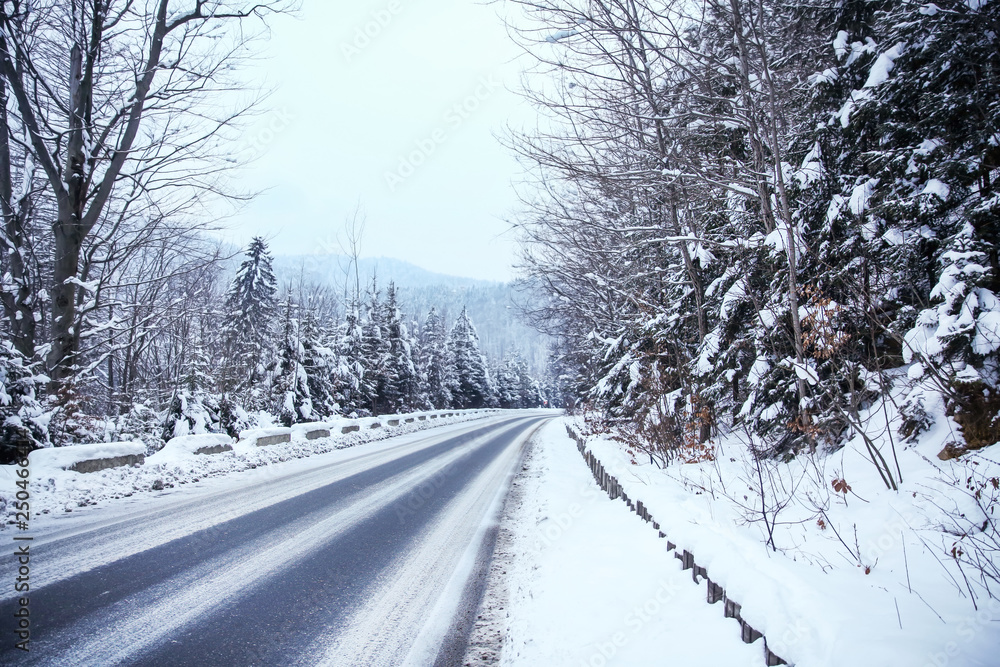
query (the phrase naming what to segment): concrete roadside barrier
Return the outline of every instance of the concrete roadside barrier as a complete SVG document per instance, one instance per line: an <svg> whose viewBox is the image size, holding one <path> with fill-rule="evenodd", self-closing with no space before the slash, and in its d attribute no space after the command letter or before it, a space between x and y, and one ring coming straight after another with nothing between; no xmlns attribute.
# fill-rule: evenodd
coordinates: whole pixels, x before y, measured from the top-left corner
<svg viewBox="0 0 1000 667"><path fill-rule="evenodd" d="M291 441L292 429L285 427L273 427L271 428L265 428L245 430L240 433L239 441L260 447L278 444L287 443Z"/></svg>
<svg viewBox="0 0 1000 667"><path fill-rule="evenodd" d="M327 422L306 422L295 424L291 427L293 440L314 440L322 438L330 437L332 432L332 425Z"/></svg>
<svg viewBox="0 0 1000 667"><path fill-rule="evenodd" d="M233 451L233 439L224 433L206 433L181 436L170 439L162 449L156 454L167 453L206 455L216 454L228 451Z"/></svg>
<svg viewBox="0 0 1000 667"><path fill-rule="evenodd" d="M55 468L83 473L88 473L114 467L143 464L147 446L140 441L127 441L125 442L99 443L45 448L32 451L28 454L29 463L40 468Z"/></svg>

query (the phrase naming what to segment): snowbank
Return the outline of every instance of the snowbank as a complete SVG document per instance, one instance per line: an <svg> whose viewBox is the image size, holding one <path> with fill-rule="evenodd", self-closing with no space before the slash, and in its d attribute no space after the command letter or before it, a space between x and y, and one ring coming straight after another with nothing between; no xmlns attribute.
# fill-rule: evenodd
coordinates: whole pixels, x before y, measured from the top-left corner
<svg viewBox="0 0 1000 667"><path fill-rule="evenodd" d="M765 664L759 645L744 645L730 620L724 619L720 607L704 604L704 592L665 550L663 541L620 503L612 502L597 487L561 423L554 420L540 430L537 442L514 482L514 490L500 526L499 552L501 575L507 579L508 599L485 599L479 612L503 638L499 664L509 667L564 666L574 667L683 665L687 667L760 667ZM476 667L496 662L463 661Z"/></svg>
<svg viewBox="0 0 1000 667"><path fill-rule="evenodd" d="M1000 645L1000 605L975 580L979 573L961 567L951 551L963 519L977 515L964 487L977 475L989 480L1000 473L994 447L957 461L939 462L936 454L956 431L945 416L916 443L906 444L898 434L900 421L890 401L861 415L871 441L893 460L898 459L899 491L887 489L868 457L864 439L858 436L835 454L802 454L788 463L763 460L759 470L742 433L731 433L715 442L716 461L675 465L661 470L618 441L591 435L585 444L621 486L621 491L637 506L640 502L678 552L688 551L711 579L742 605L741 617L766 636L770 649L796 667L967 665L996 665L996 647Z"/></svg>

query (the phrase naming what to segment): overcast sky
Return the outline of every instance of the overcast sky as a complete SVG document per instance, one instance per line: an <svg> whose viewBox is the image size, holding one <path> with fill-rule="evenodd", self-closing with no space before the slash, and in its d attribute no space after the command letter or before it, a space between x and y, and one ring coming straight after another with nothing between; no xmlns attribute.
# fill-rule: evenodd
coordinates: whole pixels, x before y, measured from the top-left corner
<svg viewBox="0 0 1000 667"><path fill-rule="evenodd" d="M368 215L362 255L400 258L431 270L457 275L498 280L510 279L515 245L504 219L518 207L511 185L521 172L515 159L494 137L510 122L519 125L533 113L515 93L522 63L497 13L503 6L479 4L470 0L387 0L343 2L304 0L298 18L278 17L252 74L273 91L260 117L252 120L246 139L261 156L240 177L248 187L267 190L228 222L230 239L244 245L253 234L267 236L276 255L337 251L337 237L345 219L359 202Z"/></svg>

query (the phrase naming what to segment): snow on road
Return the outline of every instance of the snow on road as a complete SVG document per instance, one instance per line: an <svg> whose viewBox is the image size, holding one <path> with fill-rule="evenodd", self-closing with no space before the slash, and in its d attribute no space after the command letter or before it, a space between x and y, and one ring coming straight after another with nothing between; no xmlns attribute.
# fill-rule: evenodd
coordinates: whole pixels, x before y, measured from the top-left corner
<svg viewBox="0 0 1000 667"><path fill-rule="evenodd" d="M319 637L311 651L306 651L297 664L329 667L352 665L356 666L399 664L393 656L406 655L403 665L414 667L433 664L459 603L486 525L495 519L500 500L507 493L507 482L521 453L520 439L513 443L456 496L410 548L390 565L362 609L354 613L348 628L338 629L334 637ZM400 628L420 629L417 633L400 632ZM483 517L482 521L468 521L467 517Z"/></svg>
<svg viewBox="0 0 1000 667"><path fill-rule="evenodd" d="M309 515L291 521L277 534L273 532L206 562L197 569L186 571L137 596L127 598L108 609L98 618L89 618L66 632L62 652L54 655L54 665L88 665L103 662L118 663L173 634L205 613L232 603L253 590L255 585L306 558L348 530L399 500L413 489L432 479L498 433L494 431L451 450L447 455L438 457L355 494L337 512L323 512L322 519ZM436 553L447 553L448 548L461 548L461 544L439 540L430 544ZM398 609L403 591L395 591L397 599L386 599L383 593L374 597L383 604ZM431 582L424 582L418 608L436 589ZM108 617L123 620L112 625L113 634L109 636L106 630ZM362 624L370 634L375 619L371 618ZM397 653L400 648L385 646L387 656ZM503 428L500 432L510 431L516 424Z"/></svg>
<svg viewBox="0 0 1000 667"><path fill-rule="evenodd" d="M496 577L504 577L509 599L488 594L480 611L485 617L475 632L498 632L504 639L498 660L488 648L471 649L464 664L481 665L577 667L677 665L687 667L756 666L765 664L760 644L742 644L736 623L723 617L722 604L706 604L704 585L696 585L652 529L618 502L613 502L598 488L560 421L551 421L542 429L505 511L502 528L511 538L498 546ZM492 582L488 590L504 589Z"/></svg>
<svg viewBox="0 0 1000 667"><path fill-rule="evenodd" d="M120 499L106 506L72 514L34 517L32 525L36 548L76 536L72 550L58 552L39 562L33 571L40 581L51 583L198 532L211 529L233 519L342 479L499 420L492 418L423 432L238 472L227 477L136 499ZM9 564L0 562L0 572Z"/></svg>
<svg viewBox="0 0 1000 667"><path fill-rule="evenodd" d="M199 455L180 447L165 448L148 457L143 465L117 467L84 474L62 468L73 461L74 453L91 449L102 456L116 456L136 452L127 448L135 443L100 444L69 448L73 451L40 450L32 454L31 476L32 494L32 530L49 529L50 521L102 508L101 516L138 506L151 499L160 505L163 496L189 490L194 487L219 489L228 484L239 486L245 479L269 479L273 472L286 470L295 460L310 459L300 464L307 468L314 466L319 456L332 455L328 460L339 460L336 452L391 438L393 446L404 440L422 439L422 431L473 421L482 424L501 417L500 413L489 411L454 411L447 417L431 413L411 413L420 417L433 414L436 419L425 419L372 429L372 424L389 420L372 418L336 421L331 437L307 440L303 434L294 432L291 442L259 447L245 441L237 443L234 451L210 455ZM0 465L0 533L13 527L17 476L16 465ZM343 434L338 431L340 425L362 425L361 431ZM400 414L399 419L410 418Z"/></svg>
<svg viewBox="0 0 1000 667"><path fill-rule="evenodd" d="M246 472L168 497L131 503L128 511L109 506L72 518L45 520L33 545L32 598L41 633L32 641L31 662L52 665L183 663L196 654L212 664L273 664L278 640L280 664L402 664L410 653L410 664L429 664L455 626L453 619L461 605L488 527L493 524L525 441L543 415L535 413L458 425L277 465L270 473ZM285 636L271 637L271 627L286 628ZM385 544L381 554L367 544ZM322 583L314 591L308 582Z"/></svg>

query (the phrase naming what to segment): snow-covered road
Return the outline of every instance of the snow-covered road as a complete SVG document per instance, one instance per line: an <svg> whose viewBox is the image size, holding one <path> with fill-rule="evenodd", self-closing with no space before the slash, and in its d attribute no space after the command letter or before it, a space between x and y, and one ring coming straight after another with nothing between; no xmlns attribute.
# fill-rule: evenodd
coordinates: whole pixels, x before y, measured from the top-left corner
<svg viewBox="0 0 1000 667"><path fill-rule="evenodd" d="M41 525L31 546L31 652L14 651L11 641L0 647L1 664L99 665L122 664L177 665L348 665L447 664L461 653L478 596L479 578L491 550L496 517L528 437L547 417L530 414L438 429L274 467L211 486L150 500L128 508L108 507ZM0 567L4 582L15 578L9 558ZM9 592L1 607L12 608Z"/></svg>

